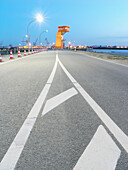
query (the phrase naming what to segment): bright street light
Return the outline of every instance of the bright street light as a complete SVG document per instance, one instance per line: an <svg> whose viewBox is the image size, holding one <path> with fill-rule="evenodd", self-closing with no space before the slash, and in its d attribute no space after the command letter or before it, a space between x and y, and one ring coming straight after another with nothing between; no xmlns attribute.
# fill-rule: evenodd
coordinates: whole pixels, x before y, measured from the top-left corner
<svg viewBox="0 0 128 170"><path fill-rule="evenodd" d="M40 14L36 14L38 15L34 18L36 19L34 19L28 23L27 29L27 33L26 37L28 38L28 46L30 42L30 39L29 28L32 23L36 21L40 23L42 23L44 21L44 17Z"/></svg>
<svg viewBox="0 0 128 170"><path fill-rule="evenodd" d="M29 41L29 47L31 47L31 43Z"/></svg>
<svg viewBox="0 0 128 170"><path fill-rule="evenodd" d="M44 21L44 17L40 14L37 14L36 19L39 23L43 22Z"/></svg>
<svg viewBox="0 0 128 170"><path fill-rule="evenodd" d="M68 44L68 46L69 44L68 49L70 49L71 43L69 40Z"/></svg>

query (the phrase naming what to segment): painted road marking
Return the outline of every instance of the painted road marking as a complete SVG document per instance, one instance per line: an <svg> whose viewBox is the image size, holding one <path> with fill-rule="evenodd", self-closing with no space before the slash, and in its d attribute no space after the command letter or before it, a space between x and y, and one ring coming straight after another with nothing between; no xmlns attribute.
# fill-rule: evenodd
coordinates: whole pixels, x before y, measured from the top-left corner
<svg viewBox="0 0 128 170"><path fill-rule="evenodd" d="M27 141L28 138L38 116L41 108L44 102L52 83L57 67L57 63L58 63L57 59L56 59L54 67L51 74L49 78L40 95L35 103L22 126L19 131L9 148L2 160L0 164L0 170L14 170L14 169L19 158Z"/></svg>
<svg viewBox="0 0 128 170"><path fill-rule="evenodd" d="M117 162L120 156L121 152L120 150L112 139L110 135L109 136L107 132L102 125L100 125L97 130L95 134L89 144L80 158L75 166L73 170L109 170L113 170L116 168Z"/></svg>
<svg viewBox="0 0 128 170"><path fill-rule="evenodd" d="M88 103L98 116L103 122L114 136L122 146L128 154L128 137L115 123L104 111L91 97L80 85L72 76L66 69L57 56L57 59L59 63L63 70L74 85L86 101Z"/></svg>
<svg viewBox="0 0 128 170"><path fill-rule="evenodd" d="M56 96L48 100L47 101L45 105L44 109L42 113L42 117L44 115L53 109L67 100L77 94L79 93L74 89L76 88L72 88L68 90L64 92L63 92Z"/></svg>
<svg viewBox="0 0 128 170"><path fill-rule="evenodd" d="M0 169L5 170L9 169L10 170L14 170L14 169L19 158L27 141L28 138L38 116L41 108L44 102L47 95L56 72L58 62L66 74L74 85L84 98L89 104L99 117L104 123L111 132L119 142L126 151L127 153L128 151L128 138L124 133L110 118L101 108L89 95L77 82L66 69L61 62L58 57L58 54L56 54L56 61L54 67L50 76L46 84L36 102L30 112L28 116L22 126L11 145L10 146L7 152L3 158L0 165Z"/></svg>
<svg viewBox="0 0 128 170"><path fill-rule="evenodd" d="M21 60L23 58L13 58L15 59L11 60L0 63L0 65L3 65L9 63L14 62L18 60Z"/></svg>
<svg viewBox="0 0 128 170"><path fill-rule="evenodd" d="M8 61L4 61L0 63L0 65L2 65L14 62L20 60L30 57L32 56L30 55L28 56L21 56L21 58L15 58L11 60ZM32 54L33 57L35 54ZM40 53L36 54L36 55L40 55L38 54ZM16 56L15 55L15 57L16 57Z"/></svg>

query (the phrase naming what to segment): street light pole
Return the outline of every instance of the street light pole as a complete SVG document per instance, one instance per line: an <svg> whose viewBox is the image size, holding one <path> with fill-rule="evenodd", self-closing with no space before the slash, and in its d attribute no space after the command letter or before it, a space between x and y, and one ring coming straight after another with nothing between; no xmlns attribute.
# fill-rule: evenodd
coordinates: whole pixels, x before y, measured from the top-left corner
<svg viewBox="0 0 128 170"><path fill-rule="evenodd" d="M29 33L29 28L31 24L35 21L37 20L35 19L31 21L28 23L27 29L27 33L26 37L28 37L28 48L30 45L30 37L31 37Z"/></svg>
<svg viewBox="0 0 128 170"><path fill-rule="evenodd" d="M40 14L38 14L35 19L34 19L28 23L27 29L27 33L26 37L28 38L28 47L30 44L30 39L31 35L29 33L29 28L32 23L36 21L40 22L39 23L43 22L44 19L42 15Z"/></svg>
<svg viewBox="0 0 128 170"><path fill-rule="evenodd" d="M68 44L68 46L69 44L68 49L70 49L71 42L69 40Z"/></svg>
<svg viewBox="0 0 128 170"><path fill-rule="evenodd" d="M39 36L39 45L41 45L41 36L44 32L48 32L48 30L44 30L46 31L41 32Z"/></svg>
<svg viewBox="0 0 128 170"><path fill-rule="evenodd" d="M32 23L37 20L35 19L33 20L28 23L27 30L27 35L29 38L29 27L31 24Z"/></svg>

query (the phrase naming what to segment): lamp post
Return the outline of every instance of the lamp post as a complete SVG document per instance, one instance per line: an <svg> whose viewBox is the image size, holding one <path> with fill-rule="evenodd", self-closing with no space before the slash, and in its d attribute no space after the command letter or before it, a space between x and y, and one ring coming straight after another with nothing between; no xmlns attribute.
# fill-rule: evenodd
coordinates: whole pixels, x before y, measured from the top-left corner
<svg viewBox="0 0 128 170"><path fill-rule="evenodd" d="M37 20L35 19L31 21L30 21L27 27L27 33L26 37L28 38L28 46L29 44L31 35L29 33L29 28L31 24L35 21Z"/></svg>
<svg viewBox="0 0 128 170"><path fill-rule="evenodd" d="M44 19L42 15L40 14L38 14L35 19L34 19L28 23L27 30L27 35L26 36L28 39L27 44L28 42L28 48L30 44L30 40L31 34L29 34L29 28L32 23L36 21L40 23L43 22Z"/></svg>
<svg viewBox="0 0 128 170"><path fill-rule="evenodd" d="M48 30L44 30L46 31L42 31L39 36L39 45L42 45L41 40L41 36L44 32L48 32Z"/></svg>
<svg viewBox="0 0 128 170"><path fill-rule="evenodd" d="M68 46L69 44L68 49L70 49L71 42L69 40L68 44Z"/></svg>

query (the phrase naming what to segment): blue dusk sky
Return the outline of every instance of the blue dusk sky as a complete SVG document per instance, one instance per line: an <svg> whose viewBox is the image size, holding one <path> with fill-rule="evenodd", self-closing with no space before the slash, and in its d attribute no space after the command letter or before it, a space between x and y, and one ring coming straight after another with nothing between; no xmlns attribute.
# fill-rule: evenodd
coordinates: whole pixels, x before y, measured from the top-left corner
<svg viewBox="0 0 128 170"><path fill-rule="evenodd" d="M27 26L29 22L33 20L33 19L38 13L42 13L45 18L45 22L41 24L34 22L30 25L29 31L31 34L31 42L35 41L39 36L41 32L47 29L50 32L42 34L42 43L45 44L45 39L46 37L51 44L56 41L57 27L63 25L70 25L70 32L64 35L66 42L71 41L71 43L76 42L76 45L128 45L128 0L1 0L0 5L0 42L3 41L3 45L10 45L8 44L18 45L21 41L25 40L25 36L27 33Z"/></svg>

